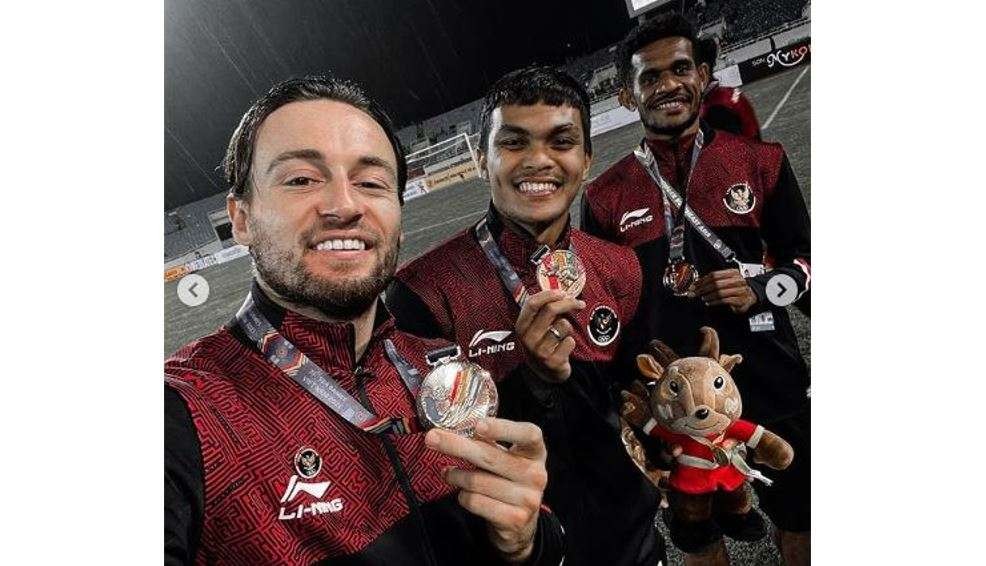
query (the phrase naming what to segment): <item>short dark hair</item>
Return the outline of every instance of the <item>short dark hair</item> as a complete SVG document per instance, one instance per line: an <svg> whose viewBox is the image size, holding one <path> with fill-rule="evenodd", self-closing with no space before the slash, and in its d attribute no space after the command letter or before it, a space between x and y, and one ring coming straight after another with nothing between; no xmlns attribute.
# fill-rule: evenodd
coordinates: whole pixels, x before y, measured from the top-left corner
<svg viewBox="0 0 986 566"><path fill-rule="evenodd" d="M706 63L709 67L710 73L715 66L718 56L719 46L714 36L711 35L698 38L696 44L694 44L694 50L696 53L697 63Z"/></svg>
<svg viewBox="0 0 986 566"><path fill-rule="evenodd" d="M403 194L407 177L406 157L391 120L383 108L375 101L356 83L328 76L311 75L300 78L291 78L275 85L254 103L244 115L231 138L221 166L226 180L230 187L230 195L238 199L249 199L251 188L249 179L257 132L268 116L281 107L293 102L327 99L345 103L368 114L381 126L392 146L397 160L397 189L399 201L403 205Z"/></svg>
<svg viewBox="0 0 986 566"><path fill-rule="evenodd" d="M615 61L620 82L627 87L632 86L633 72L631 61L634 54L638 51L656 41L670 37L683 37L691 42L693 49L693 56L697 61L701 56L694 27L687 19L676 13L668 13L651 19L632 29L621 42L617 51Z"/></svg>
<svg viewBox="0 0 986 566"><path fill-rule="evenodd" d="M580 111L585 153L591 156L592 152L590 133L590 99L586 90L580 82L565 72L554 67L541 65L533 65L507 73L496 81L485 96L480 117L480 131L479 144L484 153L487 148L487 141L491 128L491 116L494 110L505 105L514 105L529 106L541 103L553 106L569 105Z"/></svg>

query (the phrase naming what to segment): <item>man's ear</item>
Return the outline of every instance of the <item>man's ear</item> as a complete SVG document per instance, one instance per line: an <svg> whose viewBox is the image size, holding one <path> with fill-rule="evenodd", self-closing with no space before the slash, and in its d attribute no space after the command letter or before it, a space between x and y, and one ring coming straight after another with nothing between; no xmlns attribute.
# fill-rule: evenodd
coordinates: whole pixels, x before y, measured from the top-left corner
<svg viewBox="0 0 986 566"><path fill-rule="evenodd" d="M698 73L702 80L702 84L701 91L705 92L704 91L708 86L712 76L711 71L708 64L703 62L698 67Z"/></svg>
<svg viewBox="0 0 986 566"><path fill-rule="evenodd" d="M479 167L480 173L480 177L484 180L488 181L487 164L487 158L485 152L477 149L477 159Z"/></svg>
<svg viewBox="0 0 986 566"><path fill-rule="evenodd" d="M252 234L249 228L248 217L249 212L248 208L248 204L244 198L237 199L232 195L227 195L227 212L230 219L234 240L239 244L249 246L252 242Z"/></svg>
<svg viewBox="0 0 986 566"><path fill-rule="evenodd" d="M582 181L585 182L588 176L589 171L592 163L592 154L586 154L586 160L582 176Z"/></svg>
<svg viewBox="0 0 986 566"><path fill-rule="evenodd" d="M621 105L628 110L633 111L637 111L637 106L632 92L626 85L620 88L618 95L618 99Z"/></svg>

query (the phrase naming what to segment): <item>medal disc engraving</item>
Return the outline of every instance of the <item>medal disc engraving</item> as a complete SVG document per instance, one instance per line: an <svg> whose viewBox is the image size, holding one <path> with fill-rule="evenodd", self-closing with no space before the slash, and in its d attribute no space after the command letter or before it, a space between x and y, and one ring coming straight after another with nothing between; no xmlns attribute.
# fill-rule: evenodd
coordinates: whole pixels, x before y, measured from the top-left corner
<svg viewBox="0 0 986 566"><path fill-rule="evenodd" d="M724 448L717 446L713 450L713 455L715 462L721 466L729 465L730 461L730 455Z"/></svg>
<svg viewBox="0 0 986 566"><path fill-rule="evenodd" d="M683 261L670 264L666 269L663 278L663 284L677 296L687 296L692 286L698 279L698 274L694 266L689 263Z"/></svg>
<svg viewBox="0 0 986 566"><path fill-rule="evenodd" d="M498 396L495 384L489 372L478 365L468 361L450 361L436 366L423 380L416 403L419 417L426 428L439 427L468 436L472 436L474 428L479 419L496 415L498 404Z"/></svg>
<svg viewBox="0 0 986 566"><path fill-rule="evenodd" d="M569 297L577 298L584 288L586 280L586 271L581 261L575 253L569 250L556 250L544 255L538 263L537 276L539 284L543 290L563 290Z"/></svg>

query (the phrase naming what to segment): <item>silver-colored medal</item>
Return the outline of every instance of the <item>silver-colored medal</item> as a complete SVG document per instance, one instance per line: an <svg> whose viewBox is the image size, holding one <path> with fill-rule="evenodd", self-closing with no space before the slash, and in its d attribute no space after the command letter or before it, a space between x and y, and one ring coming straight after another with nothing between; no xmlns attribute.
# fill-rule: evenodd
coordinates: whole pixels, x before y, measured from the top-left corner
<svg viewBox="0 0 986 566"><path fill-rule="evenodd" d="M461 359L461 350L457 345L428 354L428 362L433 368L423 380L416 401L417 410L421 423L427 428L438 427L471 437L478 421L483 418L495 416L498 406L498 396L496 386L489 372L473 362Z"/></svg>

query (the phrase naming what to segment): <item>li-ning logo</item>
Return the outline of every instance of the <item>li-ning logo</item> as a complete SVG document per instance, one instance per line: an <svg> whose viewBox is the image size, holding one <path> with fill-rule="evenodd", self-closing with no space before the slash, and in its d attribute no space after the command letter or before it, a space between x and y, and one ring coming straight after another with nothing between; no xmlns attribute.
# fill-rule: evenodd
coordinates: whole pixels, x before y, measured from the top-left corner
<svg viewBox="0 0 986 566"><path fill-rule="evenodd" d="M311 483L299 481L299 475L292 475L283 496L280 501L281 505L278 519L283 520L300 519L307 515L314 516L329 513L335 513L343 510L343 503L340 497L327 501L320 501L332 483L330 481ZM319 500L306 504L302 502L295 507L292 502L302 493Z"/></svg>
<svg viewBox="0 0 986 566"><path fill-rule="evenodd" d="M624 232L634 227L653 221L653 215L648 213L650 212L649 206L624 213L620 221L620 232Z"/></svg>
<svg viewBox="0 0 986 566"><path fill-rule="evenodd" d="M469 344L468 351L468 357L475 357L486 354L492 354L501 352L514 350L515 346L514 340L503 344L503 341L511 334L511 330L493 331L486 332L482 329L476 332ZM485 341L492 341L494 343L484 347L478 345Z"/></svg>

